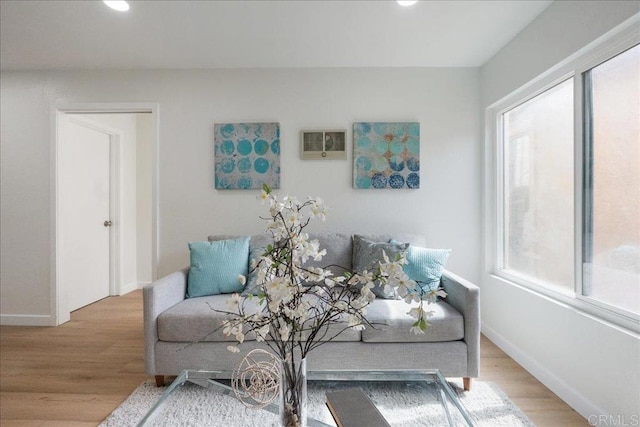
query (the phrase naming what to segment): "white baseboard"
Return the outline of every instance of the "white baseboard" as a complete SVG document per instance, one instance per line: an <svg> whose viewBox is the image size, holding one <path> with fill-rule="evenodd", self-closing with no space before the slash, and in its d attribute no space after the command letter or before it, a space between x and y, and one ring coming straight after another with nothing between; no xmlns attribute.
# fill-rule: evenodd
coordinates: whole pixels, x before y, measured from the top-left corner
<svg viewBox="0 0 640 427"><path fill-rule="evenodd" d="M0 325L13 326L52 326L52 317L49 315L12 315L2 314L0 317Z"/></svg>
<svg viewBox="0 0 640 427"><path fill-rule="evenodd" d="M52 315L20 315L0 314L0 325L7 326L55 326L55 325ZM133 282L122 287L120 291L120 295L124 295L128 293L142 288L147 284L152 282ZM69 320L68 317L65 321Z"/></svg>
<svg viewBox="0 0 640 427"><path fill-rule="evenodd" d="M147 284L143 282L132 282L130 283L125 285L120 288L120 295L124 295L134 291L138 289L142 289L142 287Z"/></svg>
<svg viewBox="0 0 640 427"><path fill-rule="evenodd" d="M481 327L483 334L543 384L586 419L590 421L601 415L606 415L606 413L583 396L568 384L535 360L489 326L483 323Z"/></svg>

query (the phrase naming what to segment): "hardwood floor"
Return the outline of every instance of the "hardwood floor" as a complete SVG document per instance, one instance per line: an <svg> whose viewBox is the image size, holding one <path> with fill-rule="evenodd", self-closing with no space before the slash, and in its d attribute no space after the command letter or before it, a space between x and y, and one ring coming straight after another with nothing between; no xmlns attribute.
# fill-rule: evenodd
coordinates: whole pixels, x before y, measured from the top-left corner
<svg viewBox="0 0 640 427"><path fill-rule="evenodd" d="M480 381L488 381L496 383L508 396L530 419L538 427L560 427L590 426L587 420L580 415L524 369L488 339L483 335L481 339L481 352Z"/></svg>
<svg viewBox="0 0 640 427"><path fill-rule="evenodd" d="M121 297L110 297L71 313L71 321L57 327L0 327L0 422L1 426L95 426L108 415L147 377L144 373L143 342L142 292L136 291Z"/></svg>
<svg viewBox="0 0 640 427"><path fill-rule="evenodd" d="M2 427L17 426L95 426L107 416L143 381L149 378L144 373L143 348L142 291L136 291L124 296L107 298L72 313L71 321L58 327L0 327L0 423ZM481 343L481 375L478 380L496 382L537 426L588 426L587 421L574 411L483 336Z"/></svg>

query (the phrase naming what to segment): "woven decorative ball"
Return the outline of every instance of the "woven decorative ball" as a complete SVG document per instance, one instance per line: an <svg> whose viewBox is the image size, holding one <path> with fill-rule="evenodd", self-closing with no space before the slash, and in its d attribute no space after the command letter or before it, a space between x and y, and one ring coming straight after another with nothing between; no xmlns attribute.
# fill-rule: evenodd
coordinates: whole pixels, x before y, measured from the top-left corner
<svg viewBox="0 0 640 427"><path fill-rule="evenodd" d="M263 407L273 402L279 396L280 368L281 362L278 357L267 351L260 349L255 349L248 353L237 366L232 375L232 388L237 398L246 406L258 409Z"/></svg>

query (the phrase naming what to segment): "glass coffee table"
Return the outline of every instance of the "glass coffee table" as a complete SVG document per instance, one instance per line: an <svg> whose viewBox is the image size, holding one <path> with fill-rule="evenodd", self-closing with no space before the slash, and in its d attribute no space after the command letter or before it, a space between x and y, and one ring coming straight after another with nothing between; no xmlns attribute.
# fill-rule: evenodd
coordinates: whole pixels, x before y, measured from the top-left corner
<svg viewBox="0 0 640 427"><path fill-rule="evenodd" d="M420 370L408 371L392 370L370 371L335 370L331 371L308 371L308 426L336 426L326 403L325 392L355 388L363 390L391 425L474 426L473 421L454 391L438 370ZM256 425L256 420L262 425L278 425L278 400L261 409L247 408L236 398L228 380L231 372L184 370L172 383L137 426L181 425L180 417L185 417L189 425L210 425L231 426Z"/></svg>

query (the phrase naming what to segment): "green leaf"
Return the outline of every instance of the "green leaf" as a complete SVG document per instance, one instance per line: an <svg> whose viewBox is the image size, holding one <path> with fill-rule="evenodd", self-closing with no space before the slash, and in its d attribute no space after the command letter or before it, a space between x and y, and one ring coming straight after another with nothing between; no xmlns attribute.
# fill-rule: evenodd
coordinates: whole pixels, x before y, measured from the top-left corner
<svg viewBox="0 0 640 427"><path fill-rule="evenodd" d="M263 183L262 187L263 191L267 194L270 194L271 192L271 190L269 186L265 183Z"/></svg>

